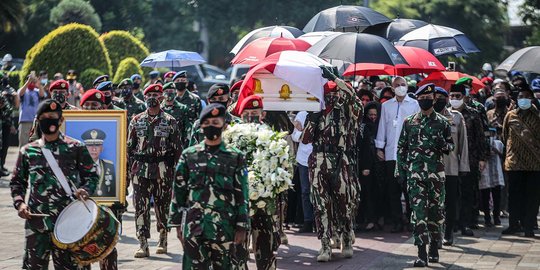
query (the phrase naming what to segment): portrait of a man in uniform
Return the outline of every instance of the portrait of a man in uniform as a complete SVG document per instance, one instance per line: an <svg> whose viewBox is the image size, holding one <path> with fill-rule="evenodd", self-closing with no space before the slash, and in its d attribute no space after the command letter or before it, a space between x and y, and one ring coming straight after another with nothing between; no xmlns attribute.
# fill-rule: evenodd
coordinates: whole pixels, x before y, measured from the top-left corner
<svg viewBox="0 0 540 270"><path fill-rule="evenodd" d="M86 145L89 152L97 168L97 172L99 176L98 184L94 194L90 196L105 197L116 197L116 174L115 167L113 161L102 159L101 160L100 156L103 151L103 144L106 137L106 133L99 129L91 129L86 131L81 135L82 139Z"/></svg>

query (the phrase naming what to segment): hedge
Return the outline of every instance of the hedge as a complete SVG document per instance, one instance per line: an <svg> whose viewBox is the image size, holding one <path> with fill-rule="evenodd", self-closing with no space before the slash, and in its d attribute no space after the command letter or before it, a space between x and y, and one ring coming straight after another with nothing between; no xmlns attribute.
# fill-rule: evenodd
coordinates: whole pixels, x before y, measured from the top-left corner
<svg viewBox="0 0 540 270"><path fill-rule="evenodd" d="M104 44L108 51L112 66L113 70L116 70L118 67L120 62L124 59L131 57L135 58L139 63L145 58L149 55L149 51L142 42L126 31L116 30L102 34L99 38Z"/></svg>
<svg viewBox="0 0 540 270"><path fill-rule="evenodd" d="M98 69L90 68L83 71L78 78L78 82L80 82L83 86L85 90L92 89L93 87L93 82L97 77L106 74Z"/></svg>
<svg viewBox="0 0 540 270"><path fill-rule="evenodd" d="M112 72L110 61L107 51L97 32L89 26L76 23L72 23L57 28L45 36L28 51L26 57L22 70L21 79L25 77L32 71L46 70L50 75L58 72L65 73L70 69L74 69L80 72L92 68L105 71L104 73L111 74Z"/></svg>
<svg viewBox="0 0 540 270"><path fill-rule="evenodd" d="M113 83L118 84L116 83L120 83L123 79L128 78L132 75L137 73L138 74L142 74L142 69L140 68L138 60L132 57L128 57L128 58L123 59L119 64L118 68L113 79Z"/></svg>

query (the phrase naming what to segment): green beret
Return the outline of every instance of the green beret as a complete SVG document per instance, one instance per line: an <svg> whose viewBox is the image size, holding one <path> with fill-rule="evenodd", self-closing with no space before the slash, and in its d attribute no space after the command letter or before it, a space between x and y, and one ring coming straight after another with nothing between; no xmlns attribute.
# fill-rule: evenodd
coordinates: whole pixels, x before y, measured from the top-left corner
<svg viewBox="0 0 540 270"><path fill-rule="evenodd" d="M464 84L470 86L472 85L472 78L468 77L463 77L459 79L458 79L455 84L458 85Z"/></svg>
<svg viewBox="0 0 540 270"><path fill-rule="evenodd" d="M129 78L127 78L123 79L119 84L118 87L131 86L133 85L133 81Z"/></svg>
<svg viewBox="0 0 540 270"><path fill-rule="evenodd" d="M175 83L171 82L169 82L163 85L163 89L164 91L168 89L171 89L176 90Z"/></svg>

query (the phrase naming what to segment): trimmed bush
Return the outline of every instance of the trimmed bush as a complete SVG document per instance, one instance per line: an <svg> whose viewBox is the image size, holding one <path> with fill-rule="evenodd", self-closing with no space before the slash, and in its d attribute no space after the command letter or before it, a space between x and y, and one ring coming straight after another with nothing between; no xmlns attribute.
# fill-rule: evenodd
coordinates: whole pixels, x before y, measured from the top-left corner
<svg viewBox="0 0 540 270"><path fill-rule="evenodd" d="M138 60L132 57L128 57L128 58L123 59L120 63L116 72L113 79L113 83L117 84L121 82L124 78L128 78L132 75L136 73L138 74L142 74L142 69L140 68Z"/></svg>
<svg viewBox="0 0 540 270"><path fill-rule="evenodd" d="M112 74L110 60L106 49L95 30L89 26L75 23L63 26L59 27L48 34L32 47L27 53L22 72L21 78L25 77L32 71L46 70L49 74L53 74L57 72L65 73L70 69L74 69L80 72L91 68L106 71L102 73Z"/></svg>
<svg viewBox="0 0 540 270"><path fill-rule="evenodd" d="M71 23L78 23L85 24L89 25L100 32L102 24L99 16L96 12L92 5L88 2L83 0L62 0L56 7L51 10L50 15L50 21L57 26L65 25Z"/></svg>
<svg viewBox="0 0 540 270"><path fill-rule="evenodd" d="M128 32L119 30L116 30L105 33L100 36L100 40L104 43L108 51L112 66L113 70L116 70L118 67L120 62L124 59L131 57L135 58L139 63L146 57L149 55L149 50L145 47L143 43Z"/></svg>
<svg viewBox="0 0 540 270"><path fill-rule="evenodd" d="M92 83L97 77L105 74L105 73L99 70L91 68L90 68L83 71L78 78L78 82L80 82L83 86L85 90L92 89L93 87Z"/></svg>
<svg viewBox="0 0 540 270"><path fill-rule="evenodd" d="M22 82L24 82L24 80L21 80L20 73L22 72L18 70L15 71L9 72L9 85L12 87L16 89L20 88L22 86Z"/></svg>

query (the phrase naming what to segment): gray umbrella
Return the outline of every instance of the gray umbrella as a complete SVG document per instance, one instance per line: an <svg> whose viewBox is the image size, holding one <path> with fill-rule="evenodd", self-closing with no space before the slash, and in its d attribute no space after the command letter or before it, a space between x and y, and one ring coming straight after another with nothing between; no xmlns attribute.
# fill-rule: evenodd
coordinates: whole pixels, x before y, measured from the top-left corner
<svg viewBox="0 0 540 270"><path fill-rule="evenodd" d="M304 32L327 31L357 32L361 32L365 29L370 26L381 24L387 24L391 22L391 20L382 14L369 8L361 6L340 5L340 6L333 7L322 11L315 15L306 25L303 30Z"/></svg>
<svg viewBox="0 0 540 270"><path fill-rule="evenodd" d="M496 70L503 70L507 72L514 70L514 71L529 72L536 73L540 73L540 46L531 46L519 50L511 55L507 58L498 66L497 66Z"/></svg>

